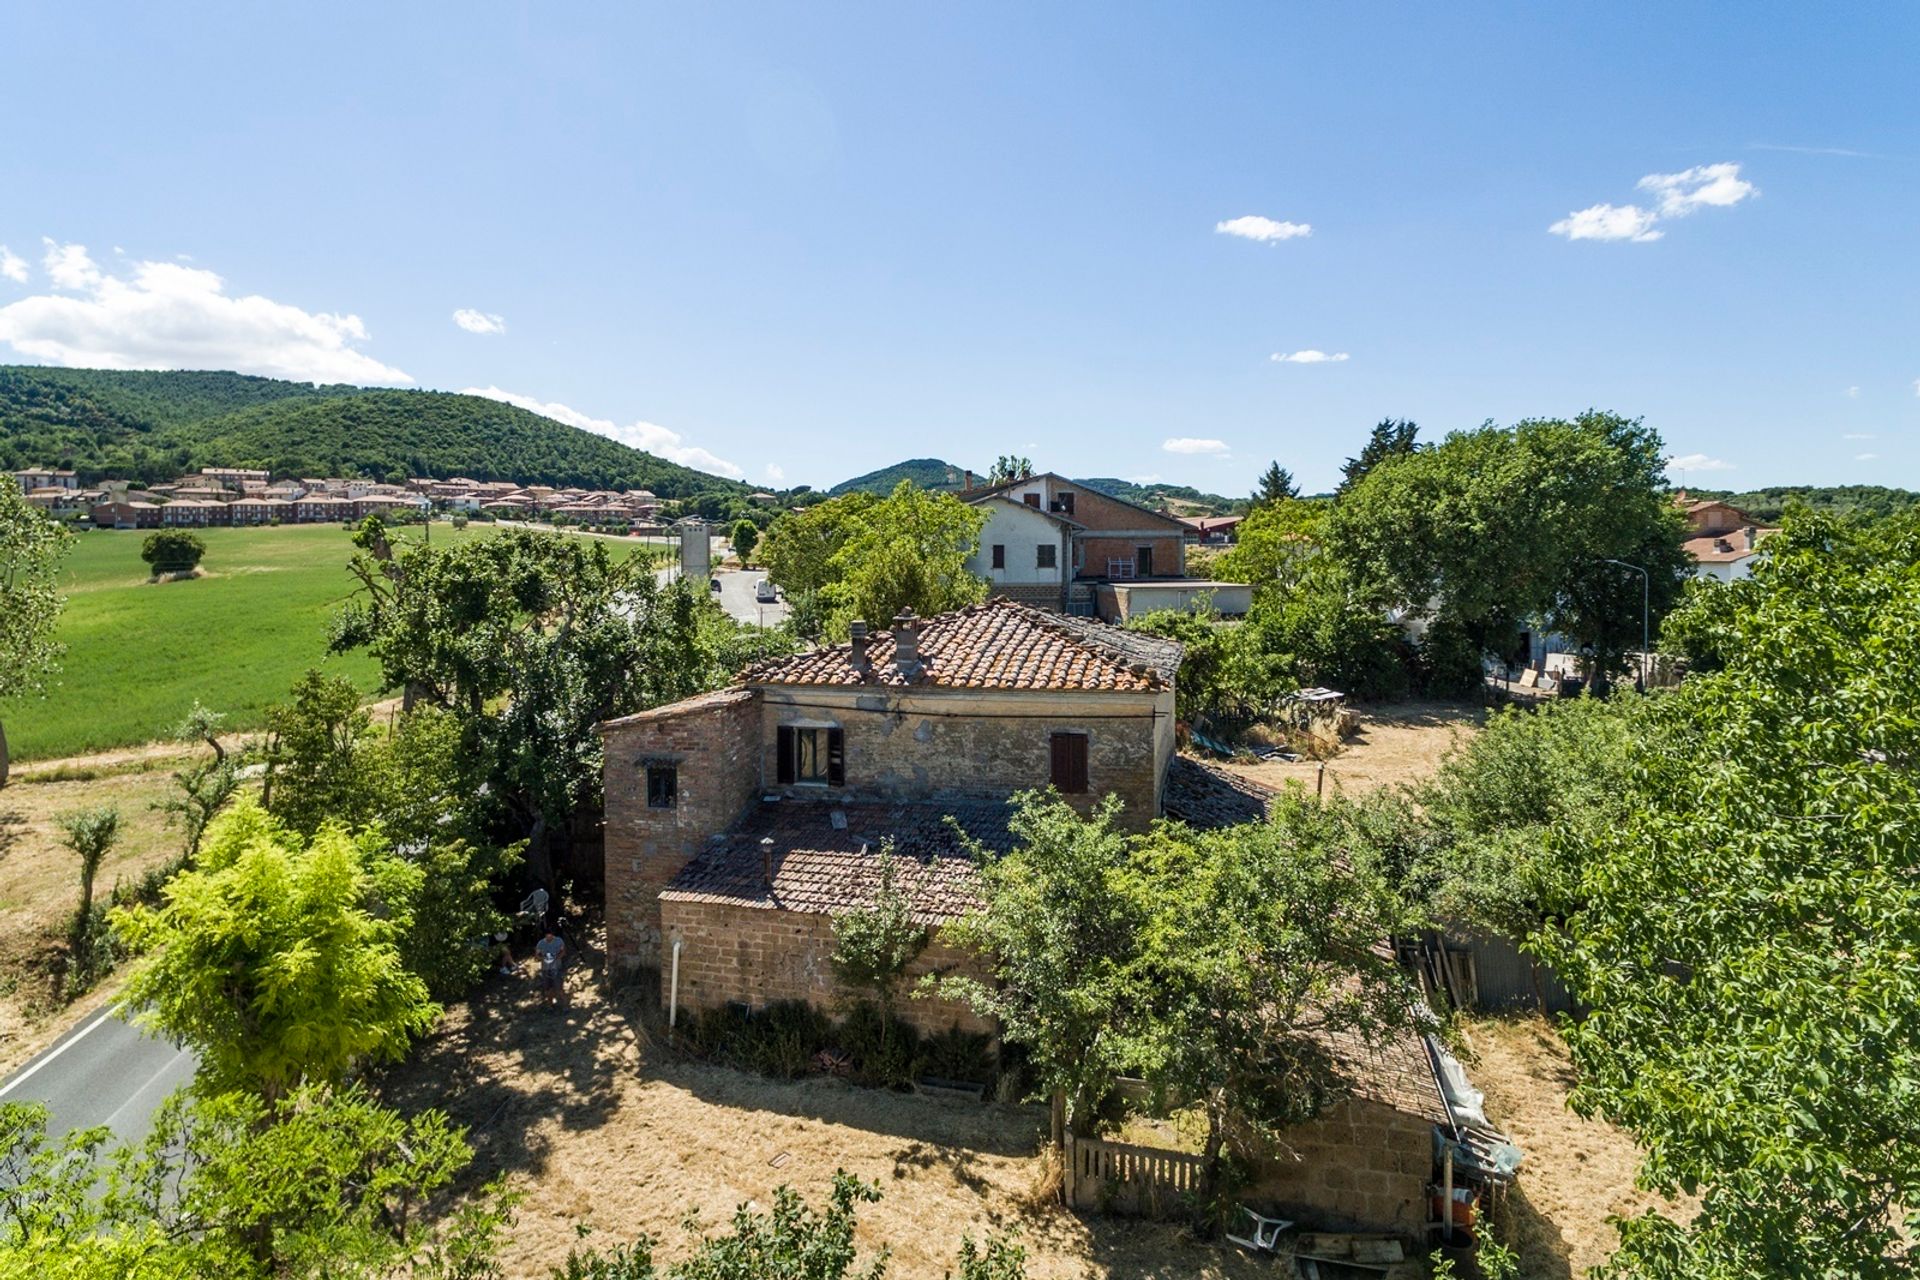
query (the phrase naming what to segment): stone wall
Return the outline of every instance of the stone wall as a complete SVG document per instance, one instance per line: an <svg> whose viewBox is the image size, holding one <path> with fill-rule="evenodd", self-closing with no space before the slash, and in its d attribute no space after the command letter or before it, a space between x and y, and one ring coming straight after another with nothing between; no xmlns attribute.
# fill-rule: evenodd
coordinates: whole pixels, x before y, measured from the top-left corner
<svg viewBox="0 0 1920 1280"><path fill-rule="evenodd" d="M678 1001L682 1007L701 1009L739 1001L756 1008L781 1000L798 999L836 1013L844 996L834 980L829 960L834 946L830 916L718 903L668 899L660 903L665 940L660 974L662 1006L670 999L672 940L681 940ZM924 1033L940 1032L956 1025L968 1031L989 1032L994 1028L963 1003L953 1000L902 998L898 1012ZM909 970L901 992L909 992L922 974L965 967L977 972L974 954L941 943L937 935Z"/></svg>
<svg viewBox="0 0 1920 1280"><path fill-rule="evenodd" d="M729 688L604 724L605 884L608 956L616 971L660 963L661 920L658 894L713 836L727 832L758 792L761 718L758 693ZM677 769L675 805L669 809L648 807L647 764L670 763Z"/></svg>
<svg viewBox="0 0 1920 1280"><path fill-rule="evenodd" d="M1251 1204L1271 1203L1281 1214L1326 1229L1390 1231L1422 1239L1429 1210L1426 1190L1433 1178L1432 1122L1371 1100L1351 1097L1335 1103L1312 1121L1289 1130L1283 1137L1288 1148L1265 1160L1245 1199Z"/></svg>
<svg viewBox="0 0 1920 1280"><path fill-rule="evenodd" d="M1050 734L1081 731L1088 736L1088 794L1068 798L1085 810L1110 792L1121 796L1125 824L1143 829L1158 812L1164 771L1172 750L1172 694L1036 692L1032 694L936 689L909 691L880 687L853 689L768 687L765 691L761 775L775 791L778 725L836 725L844 730L846 785L837 793L858 800L937 800L943 795L1005 794L1049 785L1051 771ZM789 788L796 794L819 795L819 788Z"/></svg>

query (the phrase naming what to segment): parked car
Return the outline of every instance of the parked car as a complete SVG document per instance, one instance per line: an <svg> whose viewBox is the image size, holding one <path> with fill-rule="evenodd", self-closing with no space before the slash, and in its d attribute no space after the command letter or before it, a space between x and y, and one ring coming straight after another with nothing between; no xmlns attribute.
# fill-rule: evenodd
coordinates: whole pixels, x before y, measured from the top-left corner
<svg viewBox="0 0 1920 1280"><path fill-rule="evenodd" d="M709 588L712 593L720 593L722 589L722 583L716 578L709 578Z"/></svg>
<svg viewBox="0 0 1920 1280"><path fill-rule="evenodd" d="M763 578L756 582L755 593L756 601L760 603L776 603L778 598L775 588L769 579Z"/></svg>

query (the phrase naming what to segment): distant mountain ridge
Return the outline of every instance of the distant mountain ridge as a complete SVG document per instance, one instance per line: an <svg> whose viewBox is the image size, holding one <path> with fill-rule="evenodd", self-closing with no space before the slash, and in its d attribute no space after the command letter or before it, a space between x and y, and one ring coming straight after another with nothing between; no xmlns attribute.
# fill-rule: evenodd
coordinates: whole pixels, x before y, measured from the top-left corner
<svg viewBox="0 0 1920 1280"><path fill-rule="evenodd" d="M1116 478L1078 478L1074 482L1108 495L1156 510L1164 504L1180 515L1225 515L1243 508L1245 502L1203 492L1188 486L1157 483L1140 484ZM937 458L910 459L842 482L827 491L831 497L858 490L880 494L889 493L904 479L923 489L956 493L965 487L966 469ZM987 472L974 472L975 485L985 484Z"/></svg>
<svg viewBox="0 0 1920 1280"><path fill-rule="evenodd" d="M123 478L155 483L206 466L252 466L294 476L353 474L385 479L396 473L602 488L647 488L667 499L711 494L744 495L749 486L686 467L607 438L489 398L446 392L321 386L215 371L119 371L0 365L0 471L48 465L79 471L84 479Z"/></svg>

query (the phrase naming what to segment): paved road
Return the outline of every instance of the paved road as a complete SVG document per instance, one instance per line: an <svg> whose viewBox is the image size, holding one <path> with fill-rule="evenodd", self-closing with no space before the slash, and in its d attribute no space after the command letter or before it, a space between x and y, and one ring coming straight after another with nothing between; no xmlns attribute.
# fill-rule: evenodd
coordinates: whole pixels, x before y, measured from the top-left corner
<svg viewBox="0 0 1920 1280"><path fill-rule="evenodd" d="M195 1066L192 1054L137 1029L111 1012L98 1013L20 1069L0 1089L0 1102L42 1102L50 1107L49 1136L55 1138L77 1128L107 1125L121 1141L137 1142L150 1131L153 1112L168 1094L190 1081Z"/></svg>
<svg viewBox="0 0 1920 1280"><path fill-rule="evenodd" d="M729 614L740 620L770 627L776 625L788 616L788 607L784 599L770 604L759 603L755 597L755 584L766 576L763 570L722 570L713 575L721 582L720 603Z"/></svg>

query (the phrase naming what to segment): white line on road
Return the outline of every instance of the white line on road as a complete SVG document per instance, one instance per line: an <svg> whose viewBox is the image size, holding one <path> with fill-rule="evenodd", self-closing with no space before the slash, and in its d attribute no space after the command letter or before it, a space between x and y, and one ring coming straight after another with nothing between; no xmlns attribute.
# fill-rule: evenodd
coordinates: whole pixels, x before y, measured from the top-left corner
<svg viewBox="0 0 1920 1280"><path fill-rule="evenodd" d="M27 1068L23 1073L0 1089L0 1097L3 1097L33 1077L36 1073L113 1016L111 1010L101 1014L77 1034L58 1046L51 1052Z"/></svg>

